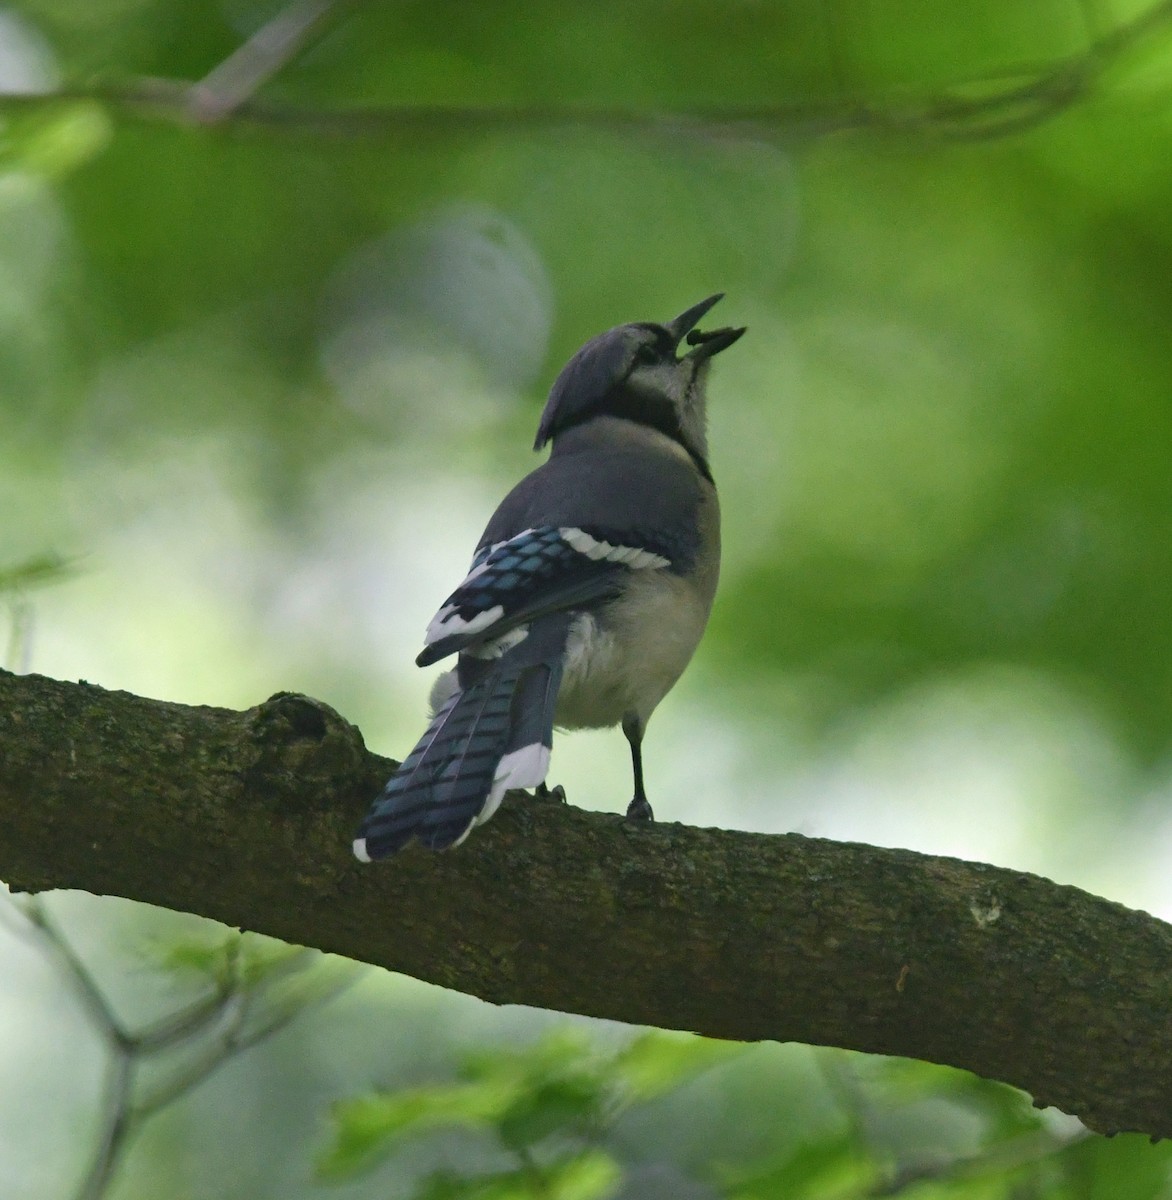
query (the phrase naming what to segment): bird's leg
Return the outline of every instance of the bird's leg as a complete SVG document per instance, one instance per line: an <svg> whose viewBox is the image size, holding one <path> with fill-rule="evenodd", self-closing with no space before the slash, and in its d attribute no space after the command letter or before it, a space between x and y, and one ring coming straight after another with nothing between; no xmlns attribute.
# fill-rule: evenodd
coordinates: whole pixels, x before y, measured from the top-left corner
<svg viewBox="0 0 1172 1200"><path fill-rule="evenodd" d="M643 725L635 715L629 714L623 719L622 727L631 749L635 789L635 794L628 807L627 814L628 819L654 821L653 810L645 795L641 755L641 744L643 733Z"/></svg>
<svg viewBox="0 0 1172 1200"><path fill-rule="evenodd" d="M535 797L544 801L552 801L556 803L567 803L566 791L562 785L555 785L551 790L543 780L535 789Z"/></svg>

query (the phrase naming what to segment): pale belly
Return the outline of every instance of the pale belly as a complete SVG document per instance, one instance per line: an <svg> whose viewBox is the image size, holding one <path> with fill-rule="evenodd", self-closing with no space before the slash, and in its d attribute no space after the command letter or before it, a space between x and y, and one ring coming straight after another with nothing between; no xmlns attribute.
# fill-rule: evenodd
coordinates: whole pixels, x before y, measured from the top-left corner
<svg viewBox="0 0 1172 1200"><path fill-rule="evenodd" d="M610 727L621 723L629 714L637 717L642 725L680 676L693 655L707 620L709 607L676 577L663 572L652 572L609 607L603 626L591 615L581 614L572 625L566 650L563 679L556 704L555 724L564 729Z"/></svg>

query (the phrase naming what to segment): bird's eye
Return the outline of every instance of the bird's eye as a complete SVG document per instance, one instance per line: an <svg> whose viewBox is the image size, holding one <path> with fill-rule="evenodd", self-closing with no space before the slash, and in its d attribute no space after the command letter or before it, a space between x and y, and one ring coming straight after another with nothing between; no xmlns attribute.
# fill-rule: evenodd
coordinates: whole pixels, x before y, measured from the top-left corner
<svg viewBox="0 0 1172 1200"><path fill-rule="evenodd" d="M658 361L659 355L655 347L649 343L643 343L639 347L636 353L636 361L641 363L648 364Z"/></svg>

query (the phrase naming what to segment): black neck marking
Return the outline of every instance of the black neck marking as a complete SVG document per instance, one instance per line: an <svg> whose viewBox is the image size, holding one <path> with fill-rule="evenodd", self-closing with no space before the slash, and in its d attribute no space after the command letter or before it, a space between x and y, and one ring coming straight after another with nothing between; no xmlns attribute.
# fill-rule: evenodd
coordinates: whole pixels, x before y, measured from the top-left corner
<svg viewBox="0 0 1172 1200"><path fill-rule="evenodd" d="M628 420L656 429L673 440L687 452L702 476L710 483L715 483L707 460L683 433L676 410L669 400L619 386L611 390L600 403L580 413L554 431L554 436L597 417L606 415Z"/></svg>

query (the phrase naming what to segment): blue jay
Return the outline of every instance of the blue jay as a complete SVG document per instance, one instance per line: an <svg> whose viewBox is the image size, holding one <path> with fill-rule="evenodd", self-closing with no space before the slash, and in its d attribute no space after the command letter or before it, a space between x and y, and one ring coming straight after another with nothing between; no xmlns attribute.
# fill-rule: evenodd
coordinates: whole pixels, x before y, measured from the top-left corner
<svg viewBox="0 0 1172 1200"><path fill-rule="evenodd" d="M721 297L718 293L665 324L633 323L612 329L586 342L557 377L540 420L534 449L553 443L549 459L510 491L487 525L466 578L446 600L427 629L419 667L458 653L457 666L440 677L432 691L432 723L374 803L353 846L363 862L390 856L415 838L432 850L454 846L494 814L508 788L534 787L545 796L553 730L621 726L631 748L635 788L628 817L653 819L645 793L640 746L648 719L688 665L706 624L717 585L720 549L718 500L707 458L705 382L709 360L744 334L743 327L700 332L696 325Z"/></svg>

